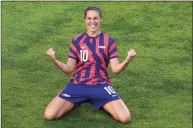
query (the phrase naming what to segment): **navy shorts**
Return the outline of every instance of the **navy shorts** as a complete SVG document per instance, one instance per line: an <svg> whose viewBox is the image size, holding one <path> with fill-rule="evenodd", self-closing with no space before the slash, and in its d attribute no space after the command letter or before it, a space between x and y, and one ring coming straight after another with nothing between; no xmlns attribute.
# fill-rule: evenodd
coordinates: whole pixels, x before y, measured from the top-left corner
<svg viewBox="0 0 193 128"><path fill-rule="evenodd" d="M107 84L99 85L94 85L78 84L74 84L70 83L60 92L59 97L64 99L74 104L75 104L76 107L83 103L90 103L94 108L99 109L105 104L111 101L117 100L121 98L120 97L114 90L111 86Z"/></svg>

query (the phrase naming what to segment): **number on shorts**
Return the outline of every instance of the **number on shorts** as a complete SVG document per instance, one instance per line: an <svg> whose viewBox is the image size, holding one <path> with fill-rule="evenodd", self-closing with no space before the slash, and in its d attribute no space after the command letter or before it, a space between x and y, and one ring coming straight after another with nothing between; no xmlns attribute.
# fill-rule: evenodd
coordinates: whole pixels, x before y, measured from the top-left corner
<svg viewBox="0 0 193 128"><path fill-rule="evenodd" d="M104 87L104 88L109 94L110 95L116 93L112 87L113 86L107 86L109 87Z"/></svg>

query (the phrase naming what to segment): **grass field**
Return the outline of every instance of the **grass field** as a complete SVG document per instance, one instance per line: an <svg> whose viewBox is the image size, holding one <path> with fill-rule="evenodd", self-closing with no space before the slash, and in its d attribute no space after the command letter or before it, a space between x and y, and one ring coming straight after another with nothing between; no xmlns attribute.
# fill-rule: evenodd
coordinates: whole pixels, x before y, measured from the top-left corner
<svg viewBox="0 0 193 128"><path fill-rule="evenodd" d="M192 2L2 2L2 37L1 41L2 49L2 90L1 94L2 98L2 128L191 128L192 126ZM84 104L79 108L72 111L62 118L54 121L44 121L43 116L44 110L50 101L65 85L68 81L68 77L58 69L52 63L45 54L46 50L51 47L55 48L57 58L63 62L67 60L69 45L73 36L85 31L84 18L83 20L84 9L89 5L96 5L102 8L103 16L102 31L106 32L115 38L118 46L119 56L120 61L124 60L130 48L134 48L137 52L137 56L129 65L124 72L117 76L110 73L113 82L114 88L126 103L132 114L133 123L127 124L122 124L114 120L108 115L100 111L95 110L90 104Z"/></svg>

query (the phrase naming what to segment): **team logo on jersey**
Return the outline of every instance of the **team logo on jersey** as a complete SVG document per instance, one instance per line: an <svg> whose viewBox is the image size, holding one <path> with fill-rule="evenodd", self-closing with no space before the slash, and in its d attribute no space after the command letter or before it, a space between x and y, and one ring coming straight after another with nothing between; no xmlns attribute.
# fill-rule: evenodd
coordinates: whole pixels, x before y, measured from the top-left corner
<svg viewBox="0 0 193 128"><path fill-rule="evenodd" d="M98 46L98 48L105 49L107 47L105 46Z"/></svg>

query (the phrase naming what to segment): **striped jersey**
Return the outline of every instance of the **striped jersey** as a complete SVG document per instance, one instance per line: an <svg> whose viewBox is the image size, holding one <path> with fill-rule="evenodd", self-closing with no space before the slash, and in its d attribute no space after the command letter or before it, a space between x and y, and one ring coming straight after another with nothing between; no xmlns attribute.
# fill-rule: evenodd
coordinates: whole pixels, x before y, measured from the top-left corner
<svg viewBox="0 0 193 128"><path fill-rule="evenodd" d="M74 72L73 76L71 77L70 82L76 84L86 84L90 85L103 84L107 84L111 85L111 80L108 73L108 66L111 58L118 58L118 55L116 43L114 39L109 35L105 33L101 32L98 36L94 37L91 37L85 32L76 36L72 39L72 43L70 44L69 53L69 58L74 58L77 62Z"/></svg>

